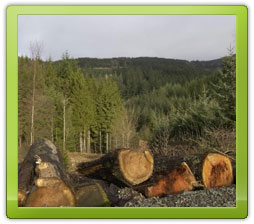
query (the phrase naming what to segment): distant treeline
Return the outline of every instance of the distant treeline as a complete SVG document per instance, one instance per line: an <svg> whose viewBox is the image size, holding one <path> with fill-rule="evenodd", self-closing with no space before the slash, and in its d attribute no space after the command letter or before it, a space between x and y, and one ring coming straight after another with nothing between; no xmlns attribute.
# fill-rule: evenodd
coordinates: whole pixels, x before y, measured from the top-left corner
<svg viewBox="0 0 254 224"><path fill-rule="evenodd" d="M189 138L195 139L206 136L209 131L216 129L234 129L235 125L235 56L231 54L225 58L211 61L191 61L156 58L123 58L101 59L85 58L71 59L66 52L60 61L43 61L38 57L30 58L19 57L19 145L20 149L32 143L36 137L45 137L51 139L58 147L71 151L105 152L118 147L136 147L139 139L147 140L152 148L167 154L168 146L171 141L184 141Z"/></svg>

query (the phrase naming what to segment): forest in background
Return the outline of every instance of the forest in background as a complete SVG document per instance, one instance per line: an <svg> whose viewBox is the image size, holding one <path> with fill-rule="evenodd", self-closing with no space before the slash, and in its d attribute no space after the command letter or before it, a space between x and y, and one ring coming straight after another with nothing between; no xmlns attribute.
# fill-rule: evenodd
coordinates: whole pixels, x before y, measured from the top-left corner
<svg viewBox="0 0 254 224"><path fill-rule="evenodd" d="M66 51L60 61L44 61L40 58L41 54L40 45L31 45L31 57L18 57L18 134L19 158L22 159L36 138L49 138L63 153L71 151L94 153L105 153L117 148L136 148L143 142L147 143L150 149L165 155L175 155L202 151L218 150L225 153L232 153L235 157L235 129L236 113L235 109L236 101L236 71L235 56L230 49L228 57L210 61L190 61L147 57L133 58L116 58L106 59L82 58L72 59Z"/></svg>

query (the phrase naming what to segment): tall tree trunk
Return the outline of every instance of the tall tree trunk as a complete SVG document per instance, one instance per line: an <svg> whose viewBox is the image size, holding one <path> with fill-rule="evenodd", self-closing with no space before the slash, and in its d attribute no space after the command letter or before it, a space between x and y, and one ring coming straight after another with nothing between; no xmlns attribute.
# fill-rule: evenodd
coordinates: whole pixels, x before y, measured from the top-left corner
<svg viewBox="0 0 254 224"><path fill-rule="evenodd" d="M102 144L101 137L101 129L99 132L99 147L101 155L102 153L102 145L101 142Z"/></svg>
<svg viewBox="0 0 254 224"><path fill-rule="evenodd" d="M87 152L90 153L91 153L90 146L90 130L88 130L87 133Z"/></svg>
<svg viewBox="0 0 254 224"><path fill-rule="evenodd" d="M109 143L108 145L109 141L108 136L108 132L106 132L106 153L108 153L108 147Z"/></svg>
<svg viewBox="0 0 254 224"><path fill-rule="evenodd" d="M127 133L126 136L126 147L129 148L129 133Z"/></svg>
<svg viewBox="0 0 254 224"><path fill-rule="evenodd" d="M115 150L118 146L118 143L117 134L115 137Z"/></svg>
<svg viewBox="0 0 254 224"><path fill-rule="evenodd" d="M65 137L66 132L65 134L66 128L65 124L66 126L65 118L66 104L66 100L64 97L63 104L63 149L65 152L65 141L66 135Z"/></svg>
<svg viewBox="0 0 254 224"><path fill-rule="evenodd" d="M35 107L34 109L35 105L35 89L36 73L36 61L34 58L33 65L33 83L32 98L32 102L31 117L31 134L30 145L32 145L34 141L34 111Z"/></svg>
<svg viewBox="0 0 254 224"><path fill-rule="evenodd" d="M53 144L54 142L54 128L53 117L52 115L51 124L51 140Z"/></svg>
<svg viewBox="0 0 254 224"><path fill-rule="evenodd" d="M93 144L94 152L97 153L96 142L94 140Z"/></svg>
<svg viewBox="0 0 254 224"><path fill-rule="evenodd" d="M112 140L112 136L113 135L109 134L109 149L111 152L111 146Z"/></svg>
<svg viewBox="0 0 254 224"><path fill-rule="evenodd" d="M84 126L83 137L83 152L87 152L86 141L86 133L85 135L86 131Z"/></svg>
<svg viewBox="0 0 254 224"><path fill-rule="evenodd" d="M83 150L83 145L82 132L80 132L80 152L84 151Z"/></svg>
<svg viewBox="0 0 254 224"><path fill-rule="evenodd" d="M124 134L122 134L122 147L125 147L124 140Z"/></svg>

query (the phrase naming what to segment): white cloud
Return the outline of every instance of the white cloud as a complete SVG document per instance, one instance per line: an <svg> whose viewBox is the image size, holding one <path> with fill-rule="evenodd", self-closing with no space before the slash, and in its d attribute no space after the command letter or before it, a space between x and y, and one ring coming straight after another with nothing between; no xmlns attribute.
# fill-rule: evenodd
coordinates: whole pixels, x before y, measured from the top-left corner
<svg viewBox="0 0 254 224"><path fill-rule="evenodd" d="M72 57L118 57L122 56L127 57L150 56L170 58L175 58L191 60L206 60L218 58L226 55L230 44L235 45L235 16L225 15L187 15L181 16L161 15L151 15L147 16L141 15L132 15L128 16L118 15L86 15L75 16L71 15L67 16L51 15L23 15L19 17L19 54L25 55L29 55L29 42L35 40L43 42L44 46L43 57L47 59L50 55L53 59L59 59L65 50L69 51Z"/></svg>

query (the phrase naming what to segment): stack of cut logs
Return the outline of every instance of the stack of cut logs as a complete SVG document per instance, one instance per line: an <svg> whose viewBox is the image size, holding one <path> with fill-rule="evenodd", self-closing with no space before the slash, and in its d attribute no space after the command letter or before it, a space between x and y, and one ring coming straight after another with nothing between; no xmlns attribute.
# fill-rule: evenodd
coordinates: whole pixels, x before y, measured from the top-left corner
<svg viewBox="0 0 254 224"><path fill-rule="evenodd" d="M225 155L217 153L211 153L178 157L170 157L153 154L149 150L143 149L119 149L109 153L98 159L88 162L78 164L77 172L72 174L67 173L64 165L64 161L58 149L49 140L43 139L33 144L23 162L19 168L18 179L18 200L19 206L36 207L59 207L68 206L87 207L110 206L120 206L124 204L124 200L119 199L116 195L119 188L127 186L142 194L147 197L161 196L169 194L176 194L185 191L191 191L197 189L208 188L231 185L235 180L235 164L230 158Z"/></svg>

